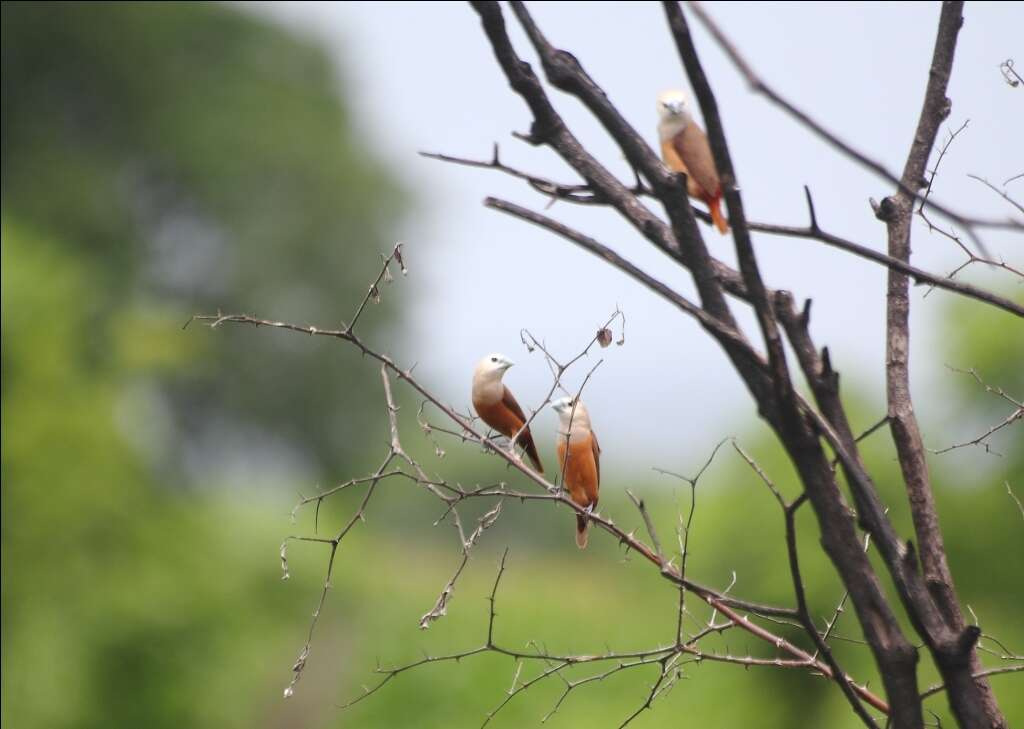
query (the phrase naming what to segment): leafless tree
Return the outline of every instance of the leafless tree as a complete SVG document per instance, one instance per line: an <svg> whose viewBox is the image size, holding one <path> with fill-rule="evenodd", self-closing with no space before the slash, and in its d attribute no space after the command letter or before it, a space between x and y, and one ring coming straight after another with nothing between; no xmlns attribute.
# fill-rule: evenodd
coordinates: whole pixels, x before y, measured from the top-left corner
<svg viewBox="0 0 1024 729"><path fill-rule="evenodd" d="M689 14L703 24L753 89L856 163L872 171L892 192L872 207L888 232L888 251L881 253L822 229L807 189L809 224L802 226L748 222L714 93L693 44L687 17L676 2L664 3L668 27L703 113L728 212L739 270L710 255L697 222L709 216L689 206L684 175L671 173L573 56L550 43L521 1L509 4L540 60L549 85L578 99L608 131L636 173L633 184L624 184L585 148L552 105L546 87L509 41L503 9L495 2L472 2L499 66L534 118L525 142L550 148L580 176L582 183L560 183L510 167L495 152L489 161L428 154L443 161L492 169L521 179L547 199L612 207L647 241L692 275L699 300L690 300L601 243L540 213L491 197L484 205L548 230L604 260L679 309L718 343L797 471L802 492L789 502L761 467L735 441L731 445L761 479L777 501L783 518L795 606L759 605L687 577L688 540L695 504L679 520L676 544L666 548L643 501L629 492L647 536L639 536L603 514L582 511L559 487L524 464L511 445L437 397L406 368L360 339L356 324L397 267L406 272L400 244L385 259L349 324L330 330L234 314L197 316L214 327L231 322L336 338L379 362L391 435L384 459L373 473L301 501L316 508L341 490L363 488L366 493L352 518L333 536L295 535L281 547L286 576L289 541L320 543L329 551L327 574L308 639L295 666L289 696L306 665L319 613L327 596L338 546L360 519L379 485L394 481L409 482L437 497L459 534L461 561L432 608L420 618L424 628L445 614L453 589L478 538L500 517L503 503L515 501L575 511L646 561L679 590L676 633L659 645L640 650L579 655L551 654L537 645L518 650L497 639L495 605L506 563L503 557L493 588L487 633L480 646L379 670L380 681L355 700L363 700L403 673L427 664L465 659L484 652L507 655L516 665L510 690L494 712L541 681L562 681L563 692L551 712L575 689L619 672L654 667L657 678L625 725L676 683L687 663L706 660L805 671L830 679L866 727L924 727L924 698L943 691L961 727L1007 727L987 675L1024 670L1024 658L984 635L977 623L966 620L956 594L912 399L908 367L910 282L937 287L1024 318L1022 305L947 275L931 274L910 264L911 223L915 214L954 241L972 262L998 267L1013 277L1022 273L987 252L982 236L990 229L1024 232L1020 218L980 219L933 200L932 183L945 147L931 171L927 166L951 103L946 95L964 3L943 2L924 101L903 171L897 174L840 140L762 80L701 7L690 3ZM751 243L751 232L816 240L887 267L887 414L869 431L857 436L850 424L828 348L820 348L809 333L810 301L798 308L791 293L766 285ZM429 474L402 446L392 382L396 377L424 401L417 418L426 438L446 437L482 448L508 463L525 484L516 488L505 482L466 487ZM806 504L814 511L823 548L846 590L831 620L819 626L808 608L797 545L795 515ZM914 531L913 539L897 533L858 448L861 439L886 427L896 448ZM843 670L831 648L839 613L850 603L883 682L884 695L874 692ZM616 311L574 358L563 363L527 331L523 344L541 350L552 371L552 387L529 420L563 388L563 374L595 346L607 347L626 319ZM704 651L701 639L730 630L746 632L771 649L769 657ZM1022 402L970 372L980 385L1012 406L1013 413L973 441L951 446L984 445L992 433L1022 420ZM687 595L707 605L710 615L696 631L686 628ZM494 504L473 526L464 523L459 506L479 498ZM924 657L934 663L943 683L927 688L919 686L919 663ZM750 306L756 315L757 333L744 332L732 311L736 305ZM783 638L774 626L780 622L801 626L807 648ZM572 679L566 668L593 665L593 673ZM796 368L813 394L813 402L800 395ZM879 551L884 575L869 560L868 549ZM686 481L693 497L705 467ZM900 600L893 603L882 586L890 579ZM1021 211L1006 191L981 180ZM651 211L648 201L660 202L666 216ZM984 666L978 649L998 662ZM902 627L901 616L908 617L913 633ZM795 353L795 363L786 355L786 341Z"/></svg>

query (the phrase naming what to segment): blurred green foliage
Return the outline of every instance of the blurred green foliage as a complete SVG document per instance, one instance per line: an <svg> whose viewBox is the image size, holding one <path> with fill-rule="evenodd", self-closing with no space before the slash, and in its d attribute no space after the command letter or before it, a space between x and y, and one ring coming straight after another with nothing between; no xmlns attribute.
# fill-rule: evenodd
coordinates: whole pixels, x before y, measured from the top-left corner
<svg viewBox="0 0 1024 729"><path fill-rule="evenodd" d="M137 3L3 3L2 183L4 214L47 234L67 255L93 263L84 324L117 319L118 329L86 338L97 361L120 355L118 343L145 359L172 356L172 362L138 362L141 368L160 365L153 396L171 447L157 464L168 478L188 479L213 463L236 462L245 476L255 477L276 458L291 453L317 477L349 462L365 443L362 432L334 403L366 406L370 396L350 378L353 363L328 342L301 342L285 337L251 337L248 332L227 331L210 342L168 345L167 326L182 323L182 314L217 310L272 311L275 317L302 320L350 314L353 291L363 288L405 207L397 187L353 133L329 59L323 51L251 16L213 4ZM205 346L201 356L166 349Z"/></svg>
<svg viewBox="0 0 1024 729"><path fill-rule="evenodd" d="M475 647L485 638L489 594L504 545L512 547L497 602L497 641L517 649L537 640L554 652L646 649L674 636L676 594L648 565L596 533L587 552L575 550L571 516L531 504L506 503L503 516L483 537L454 593L448 615L423 632L416 626L459 561L458 543L448 522L426 527L442 510L426 493L387 483L344 545L305 673L292 700L281 697L306 634L328 556L319 544L290 546L291 581L282 583L276 550L282 536L311 529L308 510L294 527L286 520L294 489L362 474L380 456L385 426L376 371L334 343L253 330L179 331L188 313L219 307L315 322L351 311L407 202L353 133L324 52L229 7L192 4L27 4L3 3L2 490L2 722L9 727L475 726L503 699L517 669L511 660L490 655L411 671L348 711L334 708L376 681L372 668ZM978 612L983 628L1020 652L1024 522L1002 483L1024 496L1024 451L1012 429L993 439L1001 458L970 447L930 458L959 594ZM725 445L697 488L687 573L699 581L724 587L736 572L736 593L753 600L792 602L778 507L753 472ZM802 672L704 664L686 664L686 678L635 726L858 727L835 688ZM974 304L955 304L950 311L943 358L1018 396L1024 391L1024 341L1013 318ZM626 485L646 499L666 543L690 505L689 487L627 462L607 445L602 512L642 531L642 523L622 493ZM936 419L925 433L934 447L974 437L1008 410L967 376L951 373L934 392L917 392L919 408ZM641 704L657 670L645 667L575 690L549 723L561 727L616 725ZM440 461L405 410L405 445L430 469L467 483L515 478L492 458L452 442ZM799 521L802 566L814 614L830 617L843 592L820 549L813 515L804 508ZM912 534L891 448L884 430L865 442L865 453L902 534ZM739 439L790 498L797 492L792 470L762 425L748 425ZM554 705L564 687L556 678L512 700L494 726L533 726ZM836 652L849 673L880 685L849 608L838 622ZM880 400L845 382L856 426L868 427L883 410ZM1013 675L993 679L1012 725L1024 719L1024 698ZM730 630L704 647L771 657L770 648ZM348 518L362 494L353 490L329 501L321 513L323 531ZM277 490L255 490L244 479L277 467ZM702 453L675 470L693 474L707 455ZM928 703L951 726L941 695ZM698 621L709 615L693 597L687 602ZM798 630L774 624L770 627L802 643ZM366 323L388 322L387 306ZM922 688L936 678L923 668Z"/></svg>

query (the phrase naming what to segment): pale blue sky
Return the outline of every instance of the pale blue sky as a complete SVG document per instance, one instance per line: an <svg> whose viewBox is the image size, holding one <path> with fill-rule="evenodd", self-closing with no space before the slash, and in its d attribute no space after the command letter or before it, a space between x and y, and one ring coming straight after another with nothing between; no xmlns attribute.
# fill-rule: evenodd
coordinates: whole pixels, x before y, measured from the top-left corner
<svg viewBox="0 0 1024 729"><path fill-rule="evenodd" d="M542 211L547 199L501 174L449 166L416 156L419 149L485 159L499 141L504 162L569 182L574 178L551 150L530 148L509 135L529 128L530 114L502 77L474 12L464 3L276 3L249 5L324 41L338 57L357 122L382 156L421 200L402 233L411 267L407 336L398 354L417 363L419 376L459 408L468 408L470 372L483 353L501 351L520 363L506 377L522 403L536 406L550 380L539 354L527 355L518 338L526 326L563 356L575 352L618 305L627 315L627 346L598 352L606 359L584 395L607 453L626 443L637 462L685 471L722 436L745 431L755 416L751 401L719 349L694 323L626 277L559 238L482 207L482 198L493 194ZM893 170L901 169L920 109L939 9L938 3L711 3L705 6L765 79L831 129ZM887 195L891 187L839 156L765 101L753 95L695 21L698 48L717 95L750 218L799 226L807 221L802 184L812 186L820 223L830 231L884 251L884 228L871 214L867 198ZM954 105L948 126L971 122L945 160L935 196L958 209L984 216L1006 216L1008 207L966 174L978 174L999 182L1024 170L1019 128L1024 117L1024 88L1012 89L1000 77L998 64L1015 53L1024 68L1024 3L968 3L950 93ZM768 284L815 300L812 331L820 344L828 344L847 386L857 383L879 405L883 397L885 270L815 243L756 235L755 242ZM572 51L633 124L655 142L654 97L663 90L686 82L658 3L535 2L528 5L551 42ZM690 293L689 278L609 211L558 203L548 213L597 238L657 277ZM951 377L934 351L943 334L942 306L948 294L913 295L913 366L919 394ZM552 90L551 96L573 130L603 162L628 179L628 171L610 139L574 100ZM948 271L962 260L952 243L915 226L914 263L931 271ZM1009 261L1024 265L1023 237L988 232L986 242ZM731 240L710 232L705 235L714 254L732 261ZM536 60L509 11L505 14L521 56ZM923 416L941 414L940 398L917 398ZM554 415L539 418L540 439L553 437ZM576 384L589 367L587 361L567 380ZM925 434L936 445L946 445L946 433ZM1001 279L1018 299L1022 289L1007 277Z"/></svg>

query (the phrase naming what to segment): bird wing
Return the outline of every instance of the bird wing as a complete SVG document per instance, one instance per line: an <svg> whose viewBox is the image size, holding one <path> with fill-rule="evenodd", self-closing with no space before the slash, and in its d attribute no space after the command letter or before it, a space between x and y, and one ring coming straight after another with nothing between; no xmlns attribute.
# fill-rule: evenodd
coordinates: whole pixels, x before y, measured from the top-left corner
<svg viewBox="0 0 1024 729"><path fill-rule="evenodd" d="M519 423L512 432L507 435L511 438L528 421L521 407L507 387L503 385L503 395L502 404L515 416L519 419ZM529 427L526 426L517 442L522 446L538 472L543 473L543 469L536 446L533 440Z"/></svg>
<svg viewBox="0 0 1024 729"><path fill-rule="evenodd" d="M676 149L675 142L675 138L667 138L662 140L661 144L663 160L668 167L676 172L681 172L689 175L689 171Z"/></svg>
<svg viewBox="0 0 1024 729"><path fill-rule="evenodd" d="M682 132L673 138L673 147L679 158L683 163L689 175L700 187L708 198L716 198L720 193L720 182L707 138L703 131L694 123L689 123Z"/></svg>
<svg viewBox="0 0 1024 729"><path fill-rule="evenodd" d="M661 142L662 148L662 157L668 167L675 172L679 172L685 174L687 178L687 194L692 197L699 198L703 195L703 189L690 173L686 165L677 153L674 139L666 139Z"/></svg>
<svg viewBox="0 0 1024 729"><path fill-rule="evenodd" d="M526 422L527 419L521 407L516 400L507 386L503 386L503 396L502 403L521 421L518 427L522 427L522 424Z"/></svg>
<svg viewBox="0 0 1024 729"><path fill-rule="evenodd" d="M600 483L600 457L601 449L596 434L591 430L590 434L591 436L591 443L597 478L598 486Z"/></svg>

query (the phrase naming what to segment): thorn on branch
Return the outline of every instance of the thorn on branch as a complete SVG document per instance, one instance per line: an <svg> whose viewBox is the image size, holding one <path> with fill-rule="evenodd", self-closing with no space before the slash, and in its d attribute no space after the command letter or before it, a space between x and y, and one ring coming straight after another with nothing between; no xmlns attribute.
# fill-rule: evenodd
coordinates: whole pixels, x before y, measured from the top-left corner
<svg viewBox="0 0 1024 729"><path fill-rule="evenodd" d="M812 299L808 298L805 301L800 317L801 328L806 329L808 328L811 314L812 304Z"/></svg>
<svg viewBox="0 0 1024 729"><path fill-rule="evenodd" d="M968 625L962 632L958 638L956 647L957 655L963 657L968 656L983 633L978 625Z"/></svg>
<svg viewBox="0 0 1024 729"><path fill-rule="evenodd" d="M808 207L809 217L810 221L809 226L810 230L814 232L820 232L813 200L809 186L804 185L805 196Z"/></svg>
<svg viewBox="0 0 1024 729"><path fill-rule="evenodd" d="M897 212L896 206L891 197L885 197L880 203L869 197L869 202L876 218L882 222L889 223L894 220Z"/></svg>
<svg viewBox="0 0 1024 729"><path fill-rule="evenodd" d="M902 558L905 566L908 570L916 572L918 569L918 564L915 545L912 540L908 539L905 544L905 549Z"/></svg>

